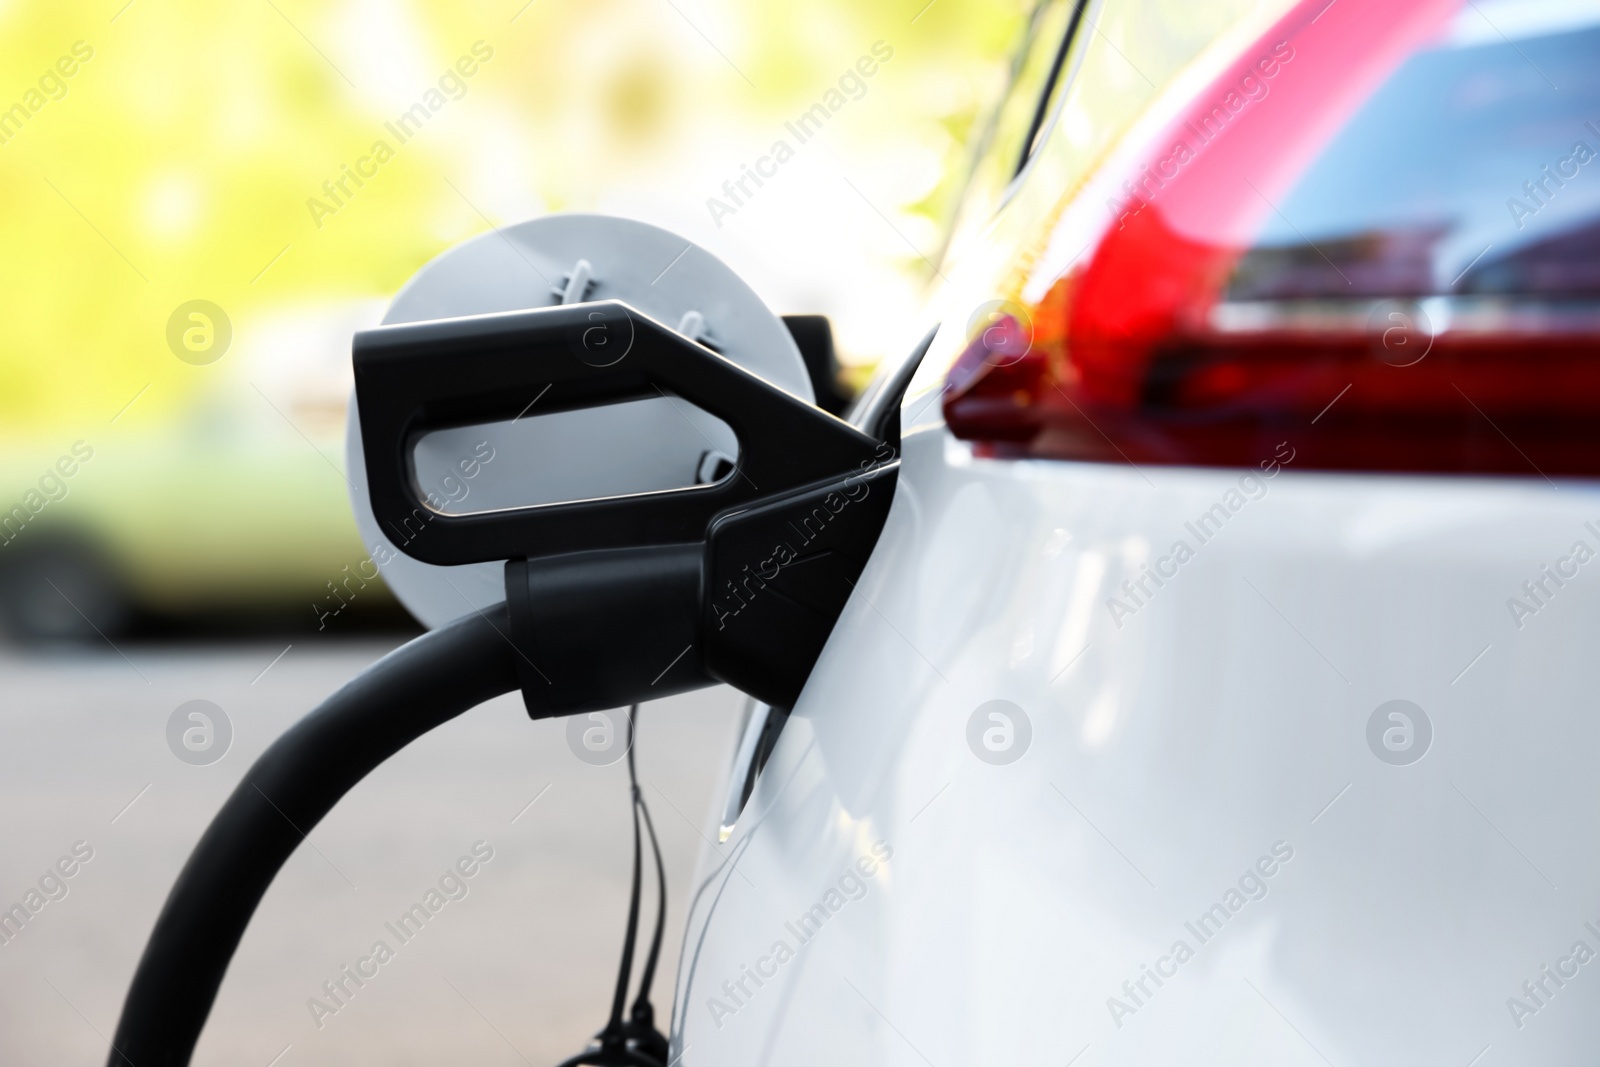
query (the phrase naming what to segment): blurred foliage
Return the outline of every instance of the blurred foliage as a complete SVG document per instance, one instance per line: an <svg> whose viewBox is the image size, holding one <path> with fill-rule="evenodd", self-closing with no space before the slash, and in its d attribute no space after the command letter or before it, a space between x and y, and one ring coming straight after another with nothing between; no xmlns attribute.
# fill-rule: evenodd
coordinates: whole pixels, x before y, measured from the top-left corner
<svg viewBox="0 0 1600 1067"><path fill-rule="evenodd" d="M178 421L220 370L178 362L164 341L168 316L184 300L207 298L227 309L241 338L280 308L389 295L432 255L489 227L548 211L590 209L704 218L702 200L879 39L896 49L865 100L828 131L828 153L894 225L869 234L860 219L820 219L841 260L886 273L911 293L929 268L906 244L932 250L964 165L962 140L999 91L1008 48L1025 18L1025 0L786 4L669 0L522 1L248 0L222 5L186 0L46 4L37 0L0 4L0 110L27 101L29 92L79 40L94 52L1 148L0 288L9 313L0 349L0 427L11 437L101 426L148 383L127 421L151 428ZM415 137L401 145L386 129L480 41L494 53ZM396 151L337 212L316 222L307 202L384 139ZM845 275L811 284L847 286ZM781 268L785 249L765 249Z"/></svg>

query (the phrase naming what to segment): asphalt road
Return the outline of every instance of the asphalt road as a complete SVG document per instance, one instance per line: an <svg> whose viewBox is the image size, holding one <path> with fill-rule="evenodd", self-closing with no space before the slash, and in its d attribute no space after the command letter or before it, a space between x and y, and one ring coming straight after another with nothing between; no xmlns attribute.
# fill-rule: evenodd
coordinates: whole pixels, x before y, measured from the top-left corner
<svg viewBox="0 0 1600 1067"><path fill-rule="evenodd" d="M625 763L591 767L570 752L563 721L529 722L516 697L506 696L441 727L378 769L319 825L281 871L244 938L197 1049L195 1064L268 1067L470 1064L545 1067L577 1051L605 1020L625 922L631 846ZM103 1064L132 970L171 883L209 819L258 753L292 722L395 642L334 643L276 644L141 646L44 655L0 648L0 910L21 902L61 857L93 850L68 879L46 879L54 895L0 952L0 1065ZM636 757L666 855L670 901L657 1011L668 1014L687 887L722 800L721 785L735 743L742 697L723 687L644 706ZM217 704L233 726L231 746L215 764L190 766L168 747L167 722L178 705L197 698ZM494 853L469 878L445 881L446 904L405 944L389 928L473 848ZM321 985L370 954L380 939L393 951L335 1013L313 1011L312 997L332 1006Z"/></svg>

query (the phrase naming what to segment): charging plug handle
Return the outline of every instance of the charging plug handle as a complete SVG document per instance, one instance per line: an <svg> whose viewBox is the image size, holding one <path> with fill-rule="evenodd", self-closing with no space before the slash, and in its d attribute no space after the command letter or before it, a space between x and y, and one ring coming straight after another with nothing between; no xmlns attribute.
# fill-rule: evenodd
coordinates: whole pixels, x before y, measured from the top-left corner
<svg viewBox="0 0 1600 1067"><path fill-rule="evenodd" d="M878 441L617 300L379 327L357 333L352 344L355 381L372 506L379 523L398 534L401 550L423 562L446 565L553 555L569 552L699 542L718 513L844 475L874 460ZM518 418L536 398L538 415L660 396L679 396L728 423L740 442L740 455L733 471L717 483L665 491L457 515L446 514L417 484L412 457L417 438L433 430Z"/></svg>

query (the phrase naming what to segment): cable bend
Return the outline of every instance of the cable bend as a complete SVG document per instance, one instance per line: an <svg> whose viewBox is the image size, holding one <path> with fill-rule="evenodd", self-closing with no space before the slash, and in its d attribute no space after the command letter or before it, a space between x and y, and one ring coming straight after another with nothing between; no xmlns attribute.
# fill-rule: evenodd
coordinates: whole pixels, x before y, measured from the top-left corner
<svg viewBox="0 0 1600 1067"><path fill-rule="evenodd" d="M203 834L165 902L133 978L112 1045L108 1067L186 1067L232 957L254 911L280 868L321 818L365 775L416 738L484 701L518 688L513 649L504 635L510 628L503 604L416 638L373 664L282 735L257 759Z"/></svg>

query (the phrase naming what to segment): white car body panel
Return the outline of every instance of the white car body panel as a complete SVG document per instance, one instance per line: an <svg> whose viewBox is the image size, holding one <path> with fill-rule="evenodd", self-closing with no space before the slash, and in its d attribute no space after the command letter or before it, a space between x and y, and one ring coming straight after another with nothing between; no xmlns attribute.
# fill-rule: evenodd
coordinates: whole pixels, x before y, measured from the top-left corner
<svg viewBox="0 0 1600 1067"><path fill-rule="evenodd" d="M1341 475L1280 469L1202 545L1185 525L1240 488L1241 471L978 459L939 425L908 434L895 505L878 546L731 838L707 857L689 919L673 1021L674 1051L685 1065L1261 1064L1592 1063L1600 1025L1600 963L1572 956L1576 943L1600 952L1600 795L1596 634L1600 563L1572 559L1575 542L1600 550L1600 495L1593 485L1529 479ZM1367 744L1368 717L1390 699L1414 701L1433 724L1431 747L1409 766L1383 762ZM995 698L1015 702L1031 720L1032 741L1016 763L986 764L967 743L969 716ZM878 841L893 855L803 943L792 926ZM1196 553L1131 615L1115 620L1106 600L1182 538ZM1276 848L1248 890L1203 944L1190 926ZM1577 572L1519 620L1507 604L1563 558ZM1540 967L1576 970L1557 986ZM1134 984L1158 964L1171 977Z"/></svg>

